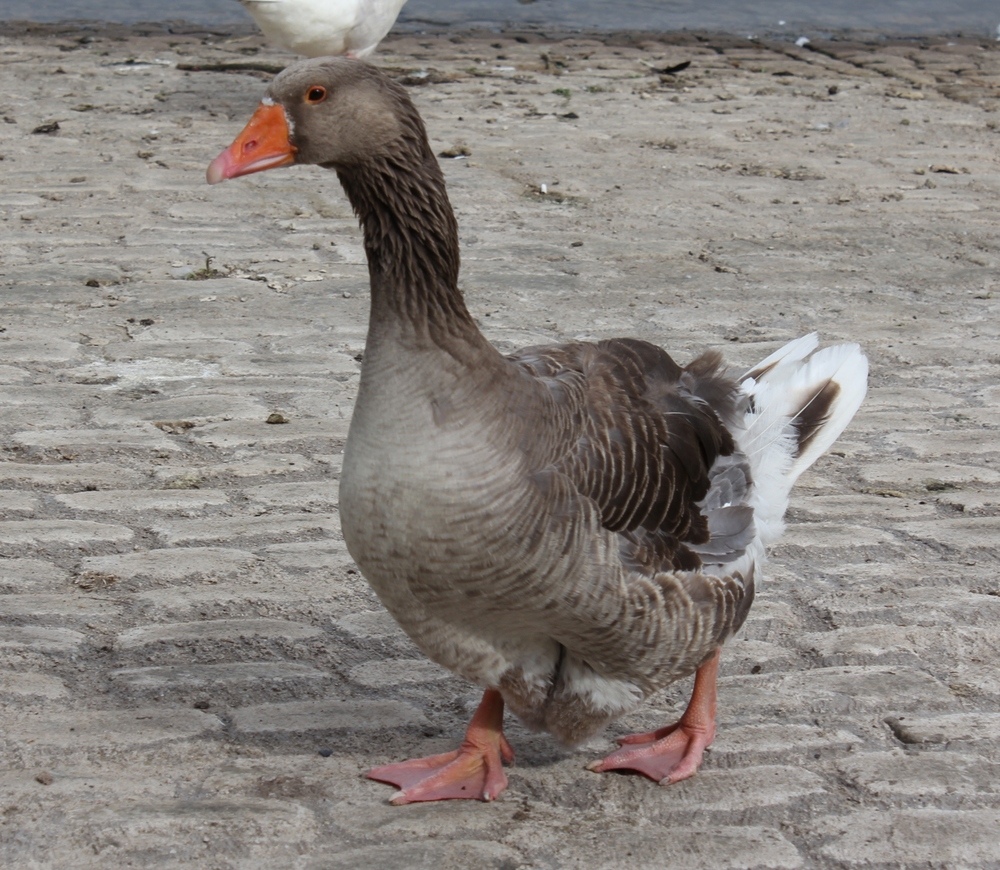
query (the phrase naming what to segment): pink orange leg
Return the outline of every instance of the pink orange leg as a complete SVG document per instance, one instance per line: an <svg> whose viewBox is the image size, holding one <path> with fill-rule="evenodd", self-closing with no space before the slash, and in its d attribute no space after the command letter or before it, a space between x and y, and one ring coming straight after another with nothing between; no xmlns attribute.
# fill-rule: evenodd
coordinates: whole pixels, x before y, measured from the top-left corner
<svg viewBox="0 0 1000 870"><path fill-rule="evenodd" d="M485 692L459 749L446 753L374 768L365 775L371 779L395 785L402 789L389 801L396 805L422 801L462 799L494 800L507 786L507 778L503 770L503 762L513 762L514 754L502 731L504 701L497 690L490 689Z"/></svg>
<svg viewBox="0 0 1000 870"><path fill-rule="evenodd" d="M686 711L678 722L652 732L631 735L618 739L622 748L602 760L590 765L590 769L597 772L618 770L638 772L663 785L674 783L693 776L700 766L704 751L712 742L716 732L717 678L720 654L718 649L714 655L700 666L696 673L694 688Z"/></svg>

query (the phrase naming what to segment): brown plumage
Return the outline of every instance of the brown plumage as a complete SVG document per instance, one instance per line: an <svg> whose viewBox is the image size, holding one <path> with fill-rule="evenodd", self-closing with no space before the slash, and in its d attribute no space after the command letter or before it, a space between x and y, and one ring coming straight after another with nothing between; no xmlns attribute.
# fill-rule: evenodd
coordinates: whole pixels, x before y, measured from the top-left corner
<svg viewBox="0 0 1000 870"><path fill-rule="evenodd" d="M548 730L565 743L578 743L661 687L698 670L693 701L678 725L637 739L596 767L635 769L658 780L672 781L692 775L714 733L715 674L719 649L746 619L765 544L778 533L792 483L848 423L865 392L866 362L855 345L813 353L815 336L790 343L740 382L726 373L720 355L711 352L682 367L655 345L629 338L529 348L504 358L480 334L458 288L459 253L455 220L421 120L403 89L370 66L346 59L300 62L277 76L249 128L208 169L211 182L291 162L312 163L335 169L363 228L371 280L371 318L358 395L345 454L340 494L343 533L352 556L387 608L426 655L488 690L462 747L457 753L379 768L369 775L403 787L395 802L456 797L492 798L506 785L500 762L513 758L500 729L504 702L531 727Z"/></svg>

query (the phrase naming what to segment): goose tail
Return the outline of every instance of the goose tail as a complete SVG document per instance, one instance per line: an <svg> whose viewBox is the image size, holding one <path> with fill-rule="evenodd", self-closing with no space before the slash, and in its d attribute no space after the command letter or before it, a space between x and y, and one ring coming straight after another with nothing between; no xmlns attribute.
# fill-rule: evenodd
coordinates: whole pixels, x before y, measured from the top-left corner
<svg viewBox="0 0 1000 870"><path fill-rule="evenodd" d="M788 504L790 490L800 475L828 450L852 420L867 393L868 361L857 344L842 344L817 350L818 337L814 332L787 344L748 371L739 381L747 402L743 429L737 436L739 446L749 460L754 478L753 508L759 536L766 546L778 539L784 528L783 517Z"/></svg>

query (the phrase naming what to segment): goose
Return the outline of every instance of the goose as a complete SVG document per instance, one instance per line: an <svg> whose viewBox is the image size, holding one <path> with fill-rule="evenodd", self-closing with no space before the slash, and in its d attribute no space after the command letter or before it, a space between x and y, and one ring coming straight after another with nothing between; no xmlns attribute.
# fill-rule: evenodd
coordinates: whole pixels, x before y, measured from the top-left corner
<svg viewBox="0 0 1000 870"><path fill-rule="evenodd" d="M266 36L289 51L308 57L343 55L359 58L369 55L389 32L406 0L239 0Z"/></svg>
<svg viewBox="0 0 1000 870"><path fill-rule="evenodd" d="M341 528L351 556L388 611L425 655L485 690L463 740L455 751L373 768L366 776L399 787L391 803L464 798L492 800L508 786L504 766L515 756L503 732L504 709L569 746L582 742L674 680L695 674L691 701L676 723L620 739L620 748L590 768L636 772L665 785L694 775L715 735L720 648L744 624L768 546L781 535L792 483L833 443L854 416L867 390L867 359L855 343L819 349L815 333L789 342L739 378L729 374L718 352L707 352L682 367L654 344L632 338L566 342L501 354L479 331L458 287L459 256L456 220L421 118L402 87L363 61L333 58L297 62L276 76L243 132L207 168L209 184L298 162L334 169L362 227L371 285L370 320L340 484Z"/></svg>

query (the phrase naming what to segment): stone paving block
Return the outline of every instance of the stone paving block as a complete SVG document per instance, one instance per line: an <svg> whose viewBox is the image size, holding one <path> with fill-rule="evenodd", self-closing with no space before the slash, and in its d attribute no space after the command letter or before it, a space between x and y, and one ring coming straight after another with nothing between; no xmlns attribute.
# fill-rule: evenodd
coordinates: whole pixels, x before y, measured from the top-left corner
<svg viewBox="0 0 1000 870"><path fill-rule="evenodd" d="M39 501L37 497L28 493L12 490L0 490L0 514L8 512L15 513L31 513L38 509Z"/></svg>
<svg viewBox="0 0 1000 870"><path fill-rule="evenodd" d="M353 682L370 687L377 688L415 683L426 683L452 678L451 674L445 669L426 659L389 659L369 662L352 668L348 674Z"/></svg>
<svg viewBox="0 0 1000 870"><path fill-rule="evenodd" d="M318 439L343 443L347 436L348 420L322 420L289 418L287 424L269 425L262 419L256 422L238 421L205 424L191 431L191 437L204 445L219 449L235 449L258 446L265 450L274 449L285 444Z"/></svg>
<svg viewBox="0 0 1000 870"><path fill-rule="evenodd" d="M64 682L56 677L36 671L21 672L8 670L0 672L0 695L29 696L38 696L50 699L56 699L66 697L69 693Z"/></svg>
<svg viewBox="0 0 1000 870"><path fill-rule="evenodd" d="M849 758L837 760L836 765L839 772L872 794L881 797L899 795L924 798L929 796L995 794L1000 790L1000 764L992 762L980 755L955 751L927 751L915 753L897 750L891 752L869 753L856 753Z"/></svg>
<svg viewBox="0 0 1000 870"><path fill-rule="evenodd" d="M893 536L886 531L868 526L861 526L856 524L797 522L790 526L780 545L784 548L799 548L813 550L820 548L870 547L895 544Z"/></svg>
<svg viewBox="0 0 1000 870"><path fill-rule="evenodd" d="M230 357L246 355L254 353L254 344L250 342L228 340L217 337L208 337L186 341L164 341L157 338L152 326L134 334L125 342L112 341L104 346L104 353L111 359L126 359L137 356L146 359L179 359L216 364ZM191 407L184 395L171 398L152 398L136 407L136 411L153 410L157 407ZM222 409L230 408L228 401L233 401L236 409L249 407L247 397L236 395L226 396L212 392ZM180 415L168 414L164 416L155 416L155 419L169 419ZM193 400L202 407L203 400L197 397ZM137 302L137 310L141 311L145 306ZM201 393L197 396L205 397L210 394ZM109 421L118 418L110 415ZM113 415L115 410L109 409Z"/></svg>
<svg viewBox="0 0 1000 870"><path fill-rule="evenodd" d="M1000 506L1000 488L972 487L964 487L960 490L937 492L934 498L936 504L951 506L968 513L996 513L996 509Z"/></svg>
<svg viewBox="0 0 1000 870"><path fill-rule="evenodd" d="M265 420L269 412L266 406L259 401L245 397L214 394L203 394L130 404L124 408L114 407L104 407L97 409L93 415L94 423L104 426L129 425L140 419L152 423L175 422L202 425L206 422L236 419Z"/></svg>
<svg viewBox="0 0 1000 870"><path fill-rule="evenodd" d="M80 563L79 573L102 573L125 579L139 577L148 577L164 580L177 581L188 577L210 575L216 578L230 577L247 567L258 562L259 558L250 551L218 547L179 547L163 549L141 550L136 552L116 555L84 558Z"/></svg>
<svg viewBox="0 0 1000 870"><path fill-rule="evenodd" d="M196 585L188 583L137 592L137 601L152 609L148 618L159 620L173 620L206 612L206 608L239 607L267 608L267 612L285 613L292 608L317 604L325 605L330 589L326 577L316 584L303 577L283 578L267 574L265 578L231 583L216 583L214 578L206 578L206 582Z"/></svg>
<svg viewBox="0 0 1000 870"><path fill-rule="evenodd" d="M869 866L873 864L904 865L920 862L932 863L946 867L990 866L999 858L997 832L1000 828L1000 809L957 811L928 809L918 810L889 809L882 811L860 811L846 816L818 819L815 832L831 839L819 849L826 858L851 866Z"/></svg>
<svg viewBox="0 0 1000 870"><path fill-rule="evenodd" d="M61 402L55 402L47 404L31 404L24 402L15 405L15 413L8 419L20 427L26 425L35 431L39 431L51 429L67 429L77 426L82 426L85 421L85 412L77 407L71 407ZM80 404L73 401L73 405Z"/></svg>
<svg viewBox="0 0 1000 870"><path fill-rule="evenodd" d="M944 629L938 626L880 625L842 628L825 632L811 632L800 635L795 642L803 650L818 653L823 656L876 657L889 654L909 653L913 655L937 642Z"/></svg>
<svg viewBox="0 0 1000 870"><path fill-rule="evenodd" d="M936 458L948 456L982 456L1000 453L1000 434L994 431L974 430L948 430L941 432L906 432L890 433L889 438L890 442L902 445L914 451L918 456Z"/></svg>
<svg viewBox="0 0 1000 870"><path fill-rule="evenodd" d="M338 765L336 754L325 761L322 768L316 769L315 756L308 762L294 760L289 770L303 772L299 775L305 780L318 771L322 779L334 786L336 795L344 795L345 799L333 803L330 809L330 816L337 819L350 819L349 842L357 835L366 838L374 836L383 842L407 843L417 847L429 839L447 841L490 841L504 836L497 820L483 814L442 813L434 815L432 836L428 838L427 819L411 815L395 813L388 802L369 802L372 792L372 781L359 777L357 767L343 758ZM514 836L504 837L512 841L515 847L527 845L527 840L520 842L519 832L514 831ZM366 803L366 813L357 813L358 799Z"/></svg>
<svg viewBox="0 0 1000 870"><path fill-rule="evenodd" d="M260 799L248 796L148 797L138 794L132 800L89 802L65 820L65 829L55 834L46 851L67 855L78 854L83 847L95 858L85 867L138 866L148 862L150 851L164 856L163 867L179 867L197 865L225 868L245 867L250 868L282 866L289 860L301 864L300 849L316 836L316 819L313 813L288 801Z"/></svg>
<svg viewBox="0 0 1000 870"><path fill-rule="evenodd" d="M792 667L795 656L787 646L750 639L742 635L738 635L727 644L724 653L722 669L724 673L755 673L762 670L773 672ZM752 671L756 667L758 671Z"/></svg>
<svg viewBox="0 0 1000 870"><path fill-rule="evenodd" d="M314 481L263 484L245 489L244 494L253 502L270 506L308 508L319 506L328 508L337 506L339 499L338 489L336 481Z"/></svg>
<svg viewBox="0 0 1000 870"><path fill-rule="evenodd" d="M164 623L138 626L118 634L115 641L116 648L126 650L157 643L183 644L194 641L199 642L226 641L237 642L242 638L263 638L296 641L315 637L321 633L320 629L306 624L277 619L260 618L256 619L219 619L194 622Z"/></svg>
<svg viewBox="0 0 1000 870"><path fill-rule="evenodd" d="M586 854L586 867L598 870L618 870L625 867L682 867L693 866L723 870L787 870L807 866L795 846L777 830L755 826L700 825L694 826L672 824L670 828L670 837L664 837L658 826L633 828L623 838L617 830L606 828L607 836L589 833L573 849L564 841L540 850L540 858L548 859L549 866L583 869L584 865L573 855Z"/></svg>
<svg viewBox="0 0 1000 870"><path fill-rule="evenodd" d="M862 738L843 727L786 723L778 724L767 723L763 724L730 724L720 730L712 748L712 753L719 756L735 753L782 753L797 754L818 749L848 749L863 744Z"/></svg>
<svg viewBox="0 0 1000 870"><path fill-rule="evenodd" d="M860 477L868 484L891 489L928 492L928 486L951 485L959 488L976 484L1000 484L1000 472L986 466L943 462L918 462L902 457L894 462L882 462L866 463L858 469Z"/></svg>
<svg viewBox="0 0 1000 870"><path fill-rule="evenodd" d="M57 501L76 511L83 512L132 513L147 511L179 512L193 514L206 507L227 504L229 499L226 493L220 490L199 489L190 490L166 489L162 490L105 490L54 496Z"/></svg>
<svg viewBox="0 0 1000 870"><path fill-rule="evenodd" d="M294 514L268 514L264 516L208 518L186 520L157 520L150 524L151 529L167 544L203 541L227 541L247 537L262 537L269 538L321 533L332 534L339 532L339 522L335 515L315 513L298 513ZM3 540L3 525L0 523L0 540Z"/></svg>
<svg viewBox="0 0 1000 870"><path fill-rule="evenodd" d="M86 709L67 709L63 706L58 709L51 708L25 709L7 717L8 723L4 736L9 740L62 748L70 750L114 746L152 746L160 743L187 740L202 734L221 730L223 723L215 715L192 709L151 707L147 708L94 710Z"/></svg>
<svg viewBox="0 0 1000 870"><path fill-rule="evenodd" d="M155 666L119 669L111 672L110 677L116 683L139 689L155 689L179 687L198 688L215 684L222 685L233 683L278 683L286 681L315 680L328 679L330 675L309 665L290 662L234 662L165 666Z"/></svg>
<svg viewBox="0 0 1000 870"><path fill-rule="evenodd" d="M994 642L985 657L970 662L963 660L956 661L950 670L949 677L952 690L958 695L980 695L1000 697L1000 674L995 665L1000 644Z"/></svg>
<svg viewBox="0 0 1000 870"><path fill-rule="evenodd" d="M994 595L975 593L963 588L951 588L950 577L948 586L927 585L913 586L891 584L877 585L894 579L901 572L898 566L887 563L885 573L878 572L874 566L866 572L855 566L845 569L843 573L859 575L856 581L843 583L842 587L828 592L821 592L810 599L811 605L834 620L835 624L848 624L861 618L862 614L878 613L892 617L892 621L921 626L944 626L959 622L970 624L1000 618L1000 598ZM920 577L924 583L934 578ZM843 572L838 570L830 573L836 576Z"/></svg>
<svg viewBox="0 0 1000 870"><path fill-rule="evenodd" d="M32 625L5 625L0 632L0 648L24 649L52 653L71 653L79 649L86 637L81 632L66 628Z"/></svg>
<svg viewBox="0 0 1000 870"><path fill-rule="evenodd" d="M364 638L405 637L403 631L387 611L381 610L374 611L363 611L350 614L335 621L335 625L355 636Z"/></svg>
<svg viewBox="0 0 1000 870"><path fill-rule="evenodd" d="M879 496L868 496L856 493L851 494L827 496L819 495L807 497L803 495L794 498L788 516L789 526L795 528L802 521L825 521L829 525L832 518L843 524L845 529L854 529L862 517L882 527L889 521L909 520L933 517L937 513L935 505L923 499Z"/></svg>
<svg viewBox="0 0 1000 870"><path fill-rule="evenodd" d="M25 446L52 449L64 448L69 449L113 448L121 450L132 450L143 451L152 450L171 453L181 451L180 447L160 431L150 426L149 429L134 428L129 430L113 429L73 429L17 432L12 436L14 441Z"/></svg>
<svg viewBox="0 0 1000 870"><path fill-rule="evenodd" d="M0 595L0 616L37 617L57 617L65 619L91 619L95 617L112 618L120 612L119 606L94 598L87 597L82 591L73 590L61 593L32 593Z"/></svg>
<svg viewBox="0 0 1000 870"><path fill-rule="evenodd" d="M116 389L146 385L161 385L165 383L190 381L201 383L219 377L221 372L218 364L199 360L150 357L141 359L98 360L70 371L69 375L81 382L113 384Z"/></svg>
<svg viewBox="0 0 1000 870"><path fill-rule="evenodd" d="M426 841L415 843L382 844L344 850L321 858L313 857L302 866L307 870L351 870L363 866L391 868L406 868L410 870L455 870L465 867L499 868L521 866L523 862L522 853L507 845L480 840L456 839L445 842Z"/></svg>
<svg viewBox="0 0 1000 870"><path fill-rule="evenodd" d="M10 362L36 363L41 361L48 362L67 362L80 355L81 347L79 343L54 337L47 338L25 338L5 339L2 344L2 353L5 361Z"/></svg>
<svg viewBox="0 0 1000 870"><path fill-rule="evenodd" d="M801 716L809 713L842 715L864 711L883 711L887 715L895 715L900 711L899 704L902 699L919 699L920 709L947 708L956 702L948 688L930 675L912 667L856 666L812 668L801 672L734 677L719 677L720 695L728 698L734 716L747 704Z"/></svg>
<svg viewBox="0 0 1000 870"><path fill-rule="evenodd" d="M41 590L48 588L65 588L69 581L69 572L47 561L30 558L7 558L0 561L0 587L6 587L13 591Z"/></svg>
<svg viewBox="0 0 1000 870"><path fill-rule="evenodd" d="M276 544L268 546L265 551L267 555L281 565L294 568L328 570L354 565L344 541L332 537L319 541Z"/></svg>
<svg viewBox="0 0 1000 870"><path fill-rule="evenodd" d="M29 380L30 374L27 369L6 365L0 365L0 384L20 384Z"/></svg>
<svg viewBox="0 0 1000 870"><path fill-rule="evenodd" d="M312 374L332 377L338 375L358 375L361 366L351 355L335 352L319 352L308 345L302 347L303 337L297 335L290 341L300 346L299 352L281 351L278 340L272 343L275 353L270 355L258 354L252 360L242 359L232 359L227 361L226 368L227 373L237 376L251 376L264 374L271 376L285 372L298 375Z"/></svg>
<svg viewBox="0 0 1000 870"><path fill-rule="evenodd" d="M190 486L225 477L247 478L283 475L294 472L306 472L313 468L315 464L312 460L299 453L276 454L256 453L249 451L236 451L229 462L207 465L198 465L192 464L183 468L173 467L156 469L153 476L167 486Z"/></svg>
<svg viewBox="0 0 1000 870"><path fill-rule="evenodd" d="M69 488L81 491L87 487L127 486L137 484L145 478L138 472L115 463L88 463L67 461L56 464L0 463L0 480L26 483L36 487Z"/></svg>
<svg viewBox="0 0 1000 870"><path fill-rule="evenodd" d="M887 721L900 741L907 745L946 744L952 741L995 741L1000 739L1000 713L984 712L933 714L912 713L890 717Z"/></svg>
<svg viewBox="0 0 1000 870"><path fill-rule="evenodd" d="M249 733L280 732L288 731L301 732L319 730L378 730L428 724L422 712L412 705L398 701L382 701L357 698L343 701L304 701L248 706L231 711L233 726L236 730Z"/></svg>
<svg viewBox="0 0 1000 870"><path fill-rule="evenodd" d="M730 812L744 805L745 795L751 790L755 791L760 804L781 804L815 795L821 795L825 790L822 777L805 769L783 765L754 765L750 768L725 770L707 767L699 772L695 780L676 790L675 799L679 806L694 803L701 809L713 811ZM662 816L665 821L676 808L662 806ZM647 800L645 809L652 815ZM655 796L650 801L660 803Z"/></svg>
<svg viewBox="0 0 1000 870"><path fill-rule="evenodd" d="M995 559L997 551L997 543L1000 539L1000 517L970 517L972 518L940 519L933 521L918 521L899 524L900 530L921 540L964 551L973 550L988 550Z"/></svg>
<svg viewBox="0 0 1000 870"><path fill-rule="evenodd" d="M131 540L134 536L134 532L125 526L82 520L39 520L0 521L0 542L15 545L28 545L52 543L68 545L76 545L94 542L122 542Z"/></svg>

